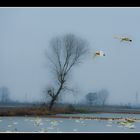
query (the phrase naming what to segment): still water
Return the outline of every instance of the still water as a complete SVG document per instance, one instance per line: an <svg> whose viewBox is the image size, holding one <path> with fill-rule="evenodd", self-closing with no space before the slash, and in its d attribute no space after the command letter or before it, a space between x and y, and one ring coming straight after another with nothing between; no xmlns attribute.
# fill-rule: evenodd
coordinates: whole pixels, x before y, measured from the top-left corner
<svg viewBox="0 0 140 140"><path fill-rule="evenodd" d="M61 118L56 118L38 117L0 117L0 132L43 132L55 132L59 133L64 132L140 132L140 120L138 120L132 123L131 126L131 128L129 124L129 127L121 124L117 122L119 122L119 120L97 120L85 119L81 119ZM74 114L70 115L70 114L67 116L79 116L84 117L82 116L89 117L107 117L111 118L111 117L115 118L116 117L129 118L133 118L140 119L140 114L115 114L107 113L104 113L100 114ZM59 116L61 115L60 113Z"/></svg>

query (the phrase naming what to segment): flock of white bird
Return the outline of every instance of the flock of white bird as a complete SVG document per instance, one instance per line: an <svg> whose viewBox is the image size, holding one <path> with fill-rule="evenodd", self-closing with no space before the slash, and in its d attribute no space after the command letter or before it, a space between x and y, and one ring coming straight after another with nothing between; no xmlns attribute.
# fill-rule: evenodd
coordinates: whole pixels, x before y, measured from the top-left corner
<svg viewBox="0 0 140 140"><path fill-rule="evenodd" d="M116 36L113 38L119 39L121 43L122 42L133 42L131 41L133 40L128 37L120 37ZM95 58L97 56L102 56L100 57L105 56L106 56L105 52L101 50L99 50L95 52L93 56Z"/></svg>
<svg viewBox="0 0 140 140"><path fill-rule="evenodd" d="M33 125L39 129L41 129L37 131L40 132L48 132L55 131L60 132L59 127L60 123L61 123L65 122L63 120L59 120L53 119L54 120L48 119L43 119L43 120L39 117L35 117L37 118L32 119L34 118L29 119L29 118L24 119L25 123L26 121L29 122L29 121L33 122ZM127 118L121 119L117 121L115 121L111 118L107 120L107 122L106 126L108 127L112 127L114 125L112 124L117 124L117 127L122 127L132 129L136 128L135 127L134 123L136 122L140 122L140 121L133 118ZM84 127L85 126L87 126L91 124L92 123L87 122L87 120L92 120L90 119L86 119L82 118L78 119L74 119L70 118L69 120L70 120ZM13 128L11 129L15 128L14 131L15 132L17 132L18 131L16 127L16 126L18 123L19 122L15 121L13 122L7 126L9 129ZM46 121L49 126L45 127L43 126L45 122L43 121ZM78 130L77 128L73 128L72 132L77 132ZM96 118L95 120L97 121L101 121L101 120ZM11 132L10 130L6 130L5 132ZM1 122L4 120L0 119L0 123ZM65 126L68 127L70 126Z"/></svg>

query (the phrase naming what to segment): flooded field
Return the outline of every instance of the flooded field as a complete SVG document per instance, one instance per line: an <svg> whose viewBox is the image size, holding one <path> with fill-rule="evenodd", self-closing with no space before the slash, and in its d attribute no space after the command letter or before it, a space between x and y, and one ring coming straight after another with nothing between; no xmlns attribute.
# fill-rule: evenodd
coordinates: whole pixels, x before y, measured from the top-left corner
<svg viewBox="0 0 140 140"><path fill-rule="evenodd" d="M79 118L81 119L63 118L57 118L37 117L0 117L0 132L46 132L55 132L59 133L64 132L140 132L140 114L135 114L137 115L131 114L114 114L105 113L101 114L74 114L70 115L69 113L69 116L80 116L82 117L87 116L106 117L110 117L108 118L115 117L131 118L135 118L139 119L134 121L128 122L120 120L114 120L110 119L106 120L95 119L87 119ZM59 117L61 115L60 113Z"/></svg>

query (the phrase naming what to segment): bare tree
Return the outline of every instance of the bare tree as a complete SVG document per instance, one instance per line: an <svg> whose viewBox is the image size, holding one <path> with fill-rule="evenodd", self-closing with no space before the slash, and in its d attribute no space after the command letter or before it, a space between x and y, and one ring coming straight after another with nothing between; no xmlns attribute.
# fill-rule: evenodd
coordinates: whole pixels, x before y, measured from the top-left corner
<svg viewBox="0 0 140 140"><path fill-rule="evenodd" d="M106 104L109 94L108 90L104 89L103 89L99 91L98 94L99 103L104 106Z"/></svg>
<svg viewBox="0 0 140 140"><path fill-rule="evenodd" d="M70 90L67 85L68 79L71 72L72 68L80 63L83 57L88 51L87 47L88 45L86 41L72 34L67 34L63 36L59 36L51 40L50 46L51 51L48 55L48 53L46 53L48 59L51 64L51 70L53 73L54 79L56 83L54 87L48 88L47 93L51 98L51 99L49 106L50 111L57 100L59 98L60 94L66 90Z"/></svg>
<svg viewBox="0 0 140 140"><path fill-rule="evenodd" d="M89 93L85 96L86 98L87 103L90 105L96 104L98 97L96 92L91 92Z"/></svg>
<svg viewBox="0 0 140 140"><path fill-rule="evenodd" d="M10 100L9 95L10 94L8 88L6 87L1 87L0 90L0 95L1 103L5 103L9 101Z"/></svg>

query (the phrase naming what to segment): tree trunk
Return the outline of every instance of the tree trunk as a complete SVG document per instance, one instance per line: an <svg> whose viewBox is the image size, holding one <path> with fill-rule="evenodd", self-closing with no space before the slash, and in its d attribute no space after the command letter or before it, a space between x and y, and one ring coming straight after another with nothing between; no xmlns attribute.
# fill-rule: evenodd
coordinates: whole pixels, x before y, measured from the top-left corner
<svg viewBox="0 0 140 140"><path fill-rule="evenodd" d="M51 111L55 101L55 99L53 98L50 103L49 106L49 110Z"/></svg>
<svg viewBox="0 0 140 140"><path fill-rule="evenodd" d="M51 111L54 104L59 94L62 89L63 85L63 83L62 83L59 88L56 94L52 99L49 105L49 110Z"/></svg>

